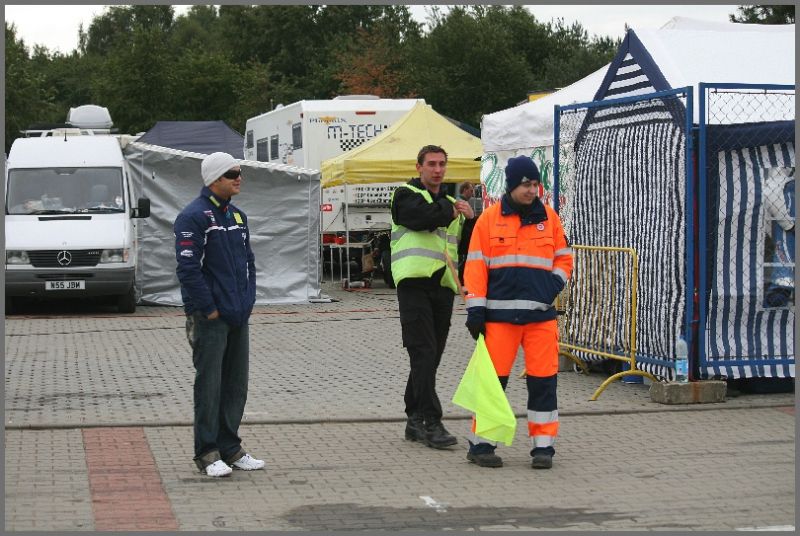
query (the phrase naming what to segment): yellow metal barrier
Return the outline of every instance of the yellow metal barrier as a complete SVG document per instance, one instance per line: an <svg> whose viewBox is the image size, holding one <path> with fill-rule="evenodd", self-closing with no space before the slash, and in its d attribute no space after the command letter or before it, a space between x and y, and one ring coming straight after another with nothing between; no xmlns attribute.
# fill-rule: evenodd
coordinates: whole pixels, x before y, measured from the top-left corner
<svg viewBox="0 0 800 536"><path fill-rule="evenodd" d="M595 400L613 382L626 376L641 376L658 381L651 373L636 369L636 323L638 276L638 258L635 250L630 248L573 245L575 265L572 276L556 302L556 308L564 313L559 317L559 353L575 362L583 372L588 374L588 367L580 355L590 355L622 361L629 364L629 369L615 374L606 379L593 394L590 400Z"/></svg>

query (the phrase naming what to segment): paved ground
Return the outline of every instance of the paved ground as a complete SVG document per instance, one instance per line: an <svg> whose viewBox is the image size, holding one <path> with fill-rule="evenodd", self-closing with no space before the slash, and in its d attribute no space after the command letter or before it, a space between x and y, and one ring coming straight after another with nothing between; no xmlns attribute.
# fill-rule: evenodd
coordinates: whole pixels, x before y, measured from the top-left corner
<svg viewBox="0 0 800 536"><path fill-rule="evenodd" d="M618 530L794 528L795 522L795 395L740 395L716 405L663 406L650 401L646 386L614 383L594 403L588 400L605 376L559 373L561 428L553 470L530 470L524 420L520 420L514 446L500 448L506 463L501 469L480 469L464 460L468 413L449 402L474 345L463 326L465 310L458 304L438 383L450 430L462 438L454 448L439 452L403 440L402 398L408 359L401 345L395 292L376 282L376 288L346 292L327 284L324 290L338 302L258 307L251 321L251 390L241 434L248 449L267 460L267 470L214 481L197 473L192 461L191 398L193 372L180 309L140 306L135 315L117 315L111 308L85 303L29 305L5 321L5 530ZM508 395L519 416L524 414L526 395L517 364Z"/></svg>

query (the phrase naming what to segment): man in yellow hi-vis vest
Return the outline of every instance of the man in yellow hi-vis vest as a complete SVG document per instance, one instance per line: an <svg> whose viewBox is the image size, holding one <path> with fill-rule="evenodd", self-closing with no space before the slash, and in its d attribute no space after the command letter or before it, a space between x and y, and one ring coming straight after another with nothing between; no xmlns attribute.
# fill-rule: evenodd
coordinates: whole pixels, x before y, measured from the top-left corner
<svg viewBox="0 0 800 536"><path fill-rule="evenodd" d="M447 264L446 255L456 260L458 242L464 220L474 218L474 213L469 204L445 194L441 186L446 172L447 154L443 148L428 144L419 151L416 166L419 176L397 189L392 198L391 270L397 289L403 344L410 356L410 371L404 397L407 420L405 439L422 442L429 447L440 449L453 445L458 441L442 425L442 408L435 389L436 374L444 349L449 330L455 292L459 292L459 284Z"/></svg>

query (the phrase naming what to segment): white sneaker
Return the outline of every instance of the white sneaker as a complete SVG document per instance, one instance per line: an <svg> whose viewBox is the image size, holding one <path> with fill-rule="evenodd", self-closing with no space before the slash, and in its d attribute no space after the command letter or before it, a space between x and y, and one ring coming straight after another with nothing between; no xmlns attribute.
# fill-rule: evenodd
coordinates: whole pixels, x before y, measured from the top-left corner
<svg viewBox="0 0 800 536"><path fill-rule="evenodd" d="M204 471L207 476L214 477L224 477L228 476L232 473L232 469L223 460L218 460L205 467Z"/></svg>
<svg viewBox="0 0 800 536"><path fill-rule="evenodd" d="M255 458L248 454L244 454L240 459L232 463L231 465L233 468L247 471L263 469L266 463L262 460L259 460Z"/></svg>

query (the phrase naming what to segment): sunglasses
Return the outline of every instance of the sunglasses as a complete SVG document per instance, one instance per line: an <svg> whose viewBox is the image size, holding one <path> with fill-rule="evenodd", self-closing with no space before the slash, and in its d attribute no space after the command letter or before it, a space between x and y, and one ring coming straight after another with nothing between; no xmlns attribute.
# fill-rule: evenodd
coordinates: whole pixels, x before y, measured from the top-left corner
<svg viewBox="0 0 800 536"><path fill-rule="evenodd" d="M221 176L223 177L230 180L234 180L240 177L241 175L241 171L239 170L230 170L226 172Z"/></svg>

